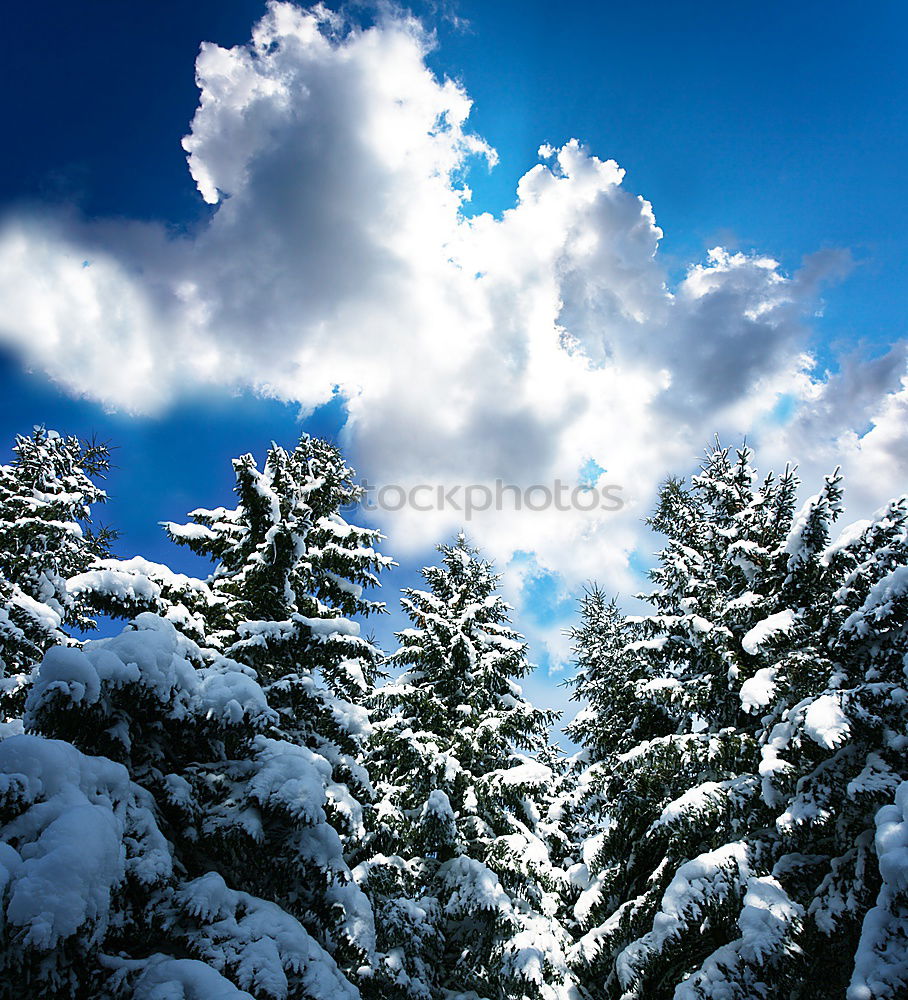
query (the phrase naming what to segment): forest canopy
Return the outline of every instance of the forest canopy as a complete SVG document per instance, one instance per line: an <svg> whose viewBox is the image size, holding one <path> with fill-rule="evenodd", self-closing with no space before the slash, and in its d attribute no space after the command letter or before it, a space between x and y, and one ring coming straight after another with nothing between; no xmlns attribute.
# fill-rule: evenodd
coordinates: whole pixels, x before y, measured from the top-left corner
<svg viewBox="0 0 908 1000"><path fill-rule="evenodd" d="M755 998L899 998L908 990L908 500L897 497L867 520L841 529L843 482L833 471L804 502L795 469L760 475L750 449L713 446L691 479L666 481L649 524L663 539L643 614L629 614L601 579L580 598L573 640L571 755L559 748L557 714L533 705L519 684L534 668L494 568L463 534L438 546L438 559L401 601L410 624L385 651L368 635L368 619L387 610L375 590L395 578L379 532L344 519L361 488L335 445L305 435L292 451L272 444L260 466L250 454L235 459L234 506L193 510L185 523L163 525L170 540L211 561L210 574L195 578L137 556L119 558L115 532L96 523L110 454L105 446L40 428L17 438L0 482L0 996L161 1000L252 997L264 1000L751 1000ZM118 622L110 637L90 637L100 620Z"/></svg>

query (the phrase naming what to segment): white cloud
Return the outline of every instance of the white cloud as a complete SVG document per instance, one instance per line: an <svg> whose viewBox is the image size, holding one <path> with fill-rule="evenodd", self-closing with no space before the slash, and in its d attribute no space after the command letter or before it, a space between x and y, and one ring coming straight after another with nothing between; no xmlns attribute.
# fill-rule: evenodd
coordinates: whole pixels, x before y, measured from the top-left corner
<svg viewBox="0 0 908 1000"><path fill-rule="evenodd" d="M203 46L196 65L201 99L184 146L201 196L213 206L210 220L192 235L174 236L148 224L83 222L73 217L8 217L0 234L0 330L28 364L112 408L150 413L203 384L252 388L313 408L340 391L348 398L347 443L353 460L371 482L552 484L556 478L572 484L589 458L607 470L600 481L621 484L626 505L621 512L530 512L476 515L468 528L504 567L516 552L533 552L536 567L558 570L569 587L594 576L616 591L636 587L626 558L646 540L640 521L667 472L685 472L715 430L735 440L748 431L778 464L793 447L809 468L844 460L862 479L860 502L882 501L906 473L904 352L894 353L868 374L852 363L832 377L813 375L808 326L821 281L842 271L843 255L818 254L789 276L770 258L715 249L673 288L659 254L660 233L650 203L626 190L619 165L598 158L576 141L540 149L540 162L517 182L515 205L500 218L465 216L468 169L495 165L495 153L466 127L471 103L462 86L435 78L424 60L432 40L414 19L392 14L370 30L351 28L329 12L273 3L245 47ZM391 550L405 555L460 527L463 515L408 512L386 517ZM790 399L796 416L782 425L773 414L780 399ZM525 570L514 560L508 586L517 598Z"/></svg>

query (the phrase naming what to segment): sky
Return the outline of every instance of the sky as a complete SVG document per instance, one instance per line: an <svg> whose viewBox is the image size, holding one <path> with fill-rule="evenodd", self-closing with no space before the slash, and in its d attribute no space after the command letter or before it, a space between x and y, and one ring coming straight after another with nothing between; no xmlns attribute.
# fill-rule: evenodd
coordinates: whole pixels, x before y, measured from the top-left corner
<svg viewBox="0 0 908 1000"><path fill-rule="evenodd" d="M118 548L198 573L206 568L165 541L157 522L230 501L230 457L311 432L337 441L368 483L402 488L589 487L618 489L621 509L455 510L361 512L388 535L384 548L400 562L384 596L394 608L397 586L414 585L435 544L464 526L503 571L506 594L542 668L528 688L539 700L560 706L576 597L590 579L623 596L639 590L659 543L642 523L665 476L691 473L715 432L731 445L748 438L761 471L797 461L807 494L839 463L845 470L849 519L861 517L904 489L906 467L906 126L908 87L902 67L908 10L899 2L761 4L416 3L411 9L363 3L312 8L233 1L50 3L6 10L0 128L0 429L4 443L37 423L110 440L116 449L104 519L122 531ZM386 644L401 619L392 615L377 631Z"/></svg>

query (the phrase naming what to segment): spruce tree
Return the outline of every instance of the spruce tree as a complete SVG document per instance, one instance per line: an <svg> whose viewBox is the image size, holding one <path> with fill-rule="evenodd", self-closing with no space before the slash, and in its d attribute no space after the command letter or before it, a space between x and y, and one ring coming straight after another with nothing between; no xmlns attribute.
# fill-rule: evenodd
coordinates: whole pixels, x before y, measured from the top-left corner
<svg viewBox="0 0 908 1000"><path fill-rule="evenodd" d="M193 512L191 525L167 525L171 536L218 561L213 574L202 582L139 559L102 561L70 581L70 588L105 611L138 617L117 637L45 656L25 719L28 730L49 740L62 740L93 760L102 755L118 764L147 807L146 827L169 847L167 857L141 886L114 872L110 905L90 942L78 934L55 938L52 957L83 948L88 966L71 974L65 997L90 988L90 995L181 996L211 995L310 998L356 997L350 976L372 962L374 931L371 909L345 861L345 849L361 836L363 804L371 789L356 756L370 729L362 702L369 691L379 653L349 617L381 609L361 592L390 561L372 548L378 533L346 524L338 510L358 496L352 473L332 446L305 437L292 453L273 446L261 473L249 455L235 461L238 502L235 508ZM17 850L22 804L15 799L4 839ZM42 958L27 949L19 962L24 978Z"/></svg>
<svg viewBox="0 0 908 1000"><path fill-rule="evenodd" d="M280 822L283 836L303 849L311 842L332 846L325 815L332 788L327 762L300 747L295 754L261 735L277 718L248 668L195 646L162 617L145 612L115 637L87 642L82 648L54 647L45 655L28 696L24 721L27 733L0 741L0 899L5 917L0 936L0 997L182 997L355 999L357 993L312 931L282 905L247 891L274 847L264 831ZM247 852L249 877L231 883L236 864L217 835L232 818L258 848Z"/></svg>
<svg viewBox="0 0 908 1000"><path fill-rule="evenodd" d="M108 529L91 530L91 507L106 501L106 493L97 483L109 469L109 450L102 444L84 442L38 426L30 436L16 436L13 462L0 466L0 674L7 676L4 687L7 711L21 708L21 690L29 672L52 645L69 642L72 630L88 630L96 625L86 605L67 589L66 580L106 555L113 535Z"/></svg>
<svg viewBox="0 0 908 1000"><path fill-rule="evenodd" d="M832 526L841 509L841 484L837 472L795 513L797 482L792 471L758 480L746 448L734 457L717 445L689 486L675 480L665 485L652 524L669 537L653 575L652 614L625 618L602 606L590 608L596 624L577 633L584 668L577 687L591 699L592 709L572 728L590 756L590 812L598 829L585 846L590 880L575 909L586 930L574 953L579 974L594 997L686 998L841 997L853 974L862 925L878 889L880 866L874 844L876 817L908 774L903 752L906 717L902 696L906 601L898 589L908 557L903 500L829 544ZM878 904L897 931L897 892ZM584 720L610 711L614 692L614 722L602 728ZM891 991L864 995L895 996L902 987L890 967Z"/></svg>
<svg viewBox="0 0 908 1000"><path fill-rule="evenodd" d="M255 672L279 716L281 736L289 742L305 746L329 760L334 778L348 788L354 799L338 805L337 828L357 830L361 811L357 801L368 796L368 780L356 761L369 726L363 704L375 681L379 651L361 632L356 619L384 611L384 604L364 595L392 561L375 550L380 532L347 523L339 511L355 504L361 494L353 471L332 444L305 435L292 452L273 444L261 471L250 454L234 460L236 507L194 510L188 524L165 523L165 530L174 541L217 563L207 580L196 580L139 558L99 561L93 569L70 581L70 588L109 614L127 616L149 609L173 622L187 637Z"/></svg>
<svg viewBox="0 0 908 1000"><path fill-rule="evenodd" d="M508 607L497 592L498 576L461 535L453 545L441 546L441 565L422 570L429 589L405 591L403 606L414 625L398 634L400 646L389 662L406 670L375 694L376 723L367 761L378 796L371 814L370 854L357 871L374 900L384 961L375 979L376 997L554 998L573 995L563 952L568 940L556 917L564 873L552 866L539 813L554 779L552 768L540 757L548 752L548 728L555 714L531 706L516 681L530 671L524 639L509 625Z"/></svg>
<svg viewBox="0 0 908 1000"><path fill-rule="evenodd" d="M270 705L278 711L280 736L289 743L306 747L329 761L334 780L350 792L335 804L335 826L353 837L360 834L362 801L369 796L368 779L356 761L369 728L364 703L374 684L380 652L361 632L354 618L384 612L384 603L370 599L364 592L378 583L378 574L393 563L375 549L380 532L348 523L339 512L360 499L355 474L332 444L305 435L292 452L272 444L261 472L250 454L235 460L237 507L192 511L190 524L165 524L169 536L198 554L217 560L200 608L210 642L227 656L253 669L264 685ZM284 878L278 870L271 871L276 884Z"/></svg>

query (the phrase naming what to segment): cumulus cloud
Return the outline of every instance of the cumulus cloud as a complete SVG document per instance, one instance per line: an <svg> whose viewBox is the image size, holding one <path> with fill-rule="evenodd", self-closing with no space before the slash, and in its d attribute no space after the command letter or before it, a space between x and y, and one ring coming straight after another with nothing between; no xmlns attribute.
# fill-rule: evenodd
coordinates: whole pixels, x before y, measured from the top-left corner
<svg viewBox="0 0 908 1000"><path fill-rule="evenodd" d="M658 251L661 234L651 204L626 189L623 169L573 140L539 149L539 163L516 182L515 204L499 217L469 214L469 170L494 168L495 150L468 129L471 101L461 84L436 78L425 61L433 40L415 19L396 12L365 30L324 9L273 3L244 46L202 45L196 68L201 99L184 143L192 176L212 214L197 231L176 237L155 225L20 214L7 217L0 232L0 332L27 363L105 406L148 414L203 385L250 388L313 408L342 393L347 405L346 443L357 466L372 483L442 484L576 485L582 467L595 461L599 483L622 486L623 510L479 511L469 525L471 534L507 568L512 595L518 599L530 575L555 570L568 588L594 576L615 589L635 588L628 558L645 542L641 523L660 481L671 471L683 472L715 430L736 441L745 431L763 441L770 460L783 462L788 450L852 464L875 480L863 499L882 498L905 473L905 356L902 347L868 369L846 359L838 374L817 374L808 349L820 286L848 267L844 254L818 253L789 275L770 257L715 248L673 285ZM383 517L395 552L418 551L464 522L462 511L404 511ZM546 625L554 648L558 629Z"/></svg>

